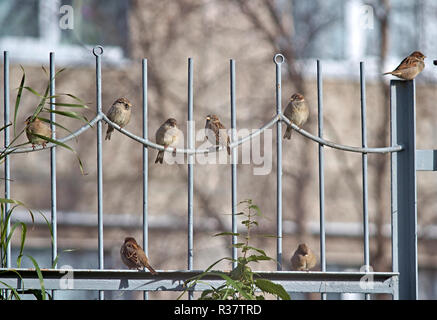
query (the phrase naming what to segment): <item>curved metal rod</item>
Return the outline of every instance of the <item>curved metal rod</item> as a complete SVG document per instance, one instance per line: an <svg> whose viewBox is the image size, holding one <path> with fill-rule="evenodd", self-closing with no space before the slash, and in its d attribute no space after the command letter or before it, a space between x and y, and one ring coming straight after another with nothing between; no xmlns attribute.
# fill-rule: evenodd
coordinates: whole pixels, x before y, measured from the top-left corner
<svg viewBox="0 0 437 320"><path fill-rule="evenodd" d="M254 132L230 144L230 148L234 148L249 140L250 140L259 135L264 131L272 126L278 121L282 121L291 126L296 131L307 138L325 146L344 151L360 153L384 153L399 152L403 150L403 146L399 146L376 148L363 148L343 145L331 142L313 135L295 125L281 113L275 116L266 124ZM137 136L122 128L108 119L104 113L101 113L92 120L90 122L71 134L57 141L64 143L78 136L90 128L99 121L103 120L128 137L146 146L160 151L173 152L175 148L169 147L164 149L164 146L155 143ZM195 154L218 152L225 147L221 146L217 150L215 146L209 148L199 149L186 149L176 148L176 153ZM23 153L37 151L59 146L53 143L48 143L44 149L40 144L34 148L30 147L24 148L9 148L10 153ZM4 152L5 148L2 148L0 152Z"/></svg>
<svg viewBox="0 0 437 320"><path fill-rule="evenodd" d="M316 142L325 146L340 150L359 153L379 153L381 154L386 153L399 152L405 149L400 145L390 147L372 148L365 148L348 146L334 143L329 141L313 135L302 129L290 122L291 121L282 114L280 114L281 120L287 124L287 125L291 125L293 129L302 135Z"/></svg>
<svg viewBox="0 0 437 320"><path fill-rule="evenodd" d="M88 123L74 132L63 138L56 140L62 143L68 142L70 140L74 138L76 138L84 132L91 128L93 125L102 119L102 115L98 115ZM41 145L34 146L36 147L34 148L30 147L22 148L15 148L13 147L8 149L10 153L24 153L42 150L45 149L49 149L48 150L52 147L56 147L59 145L52 143L48 143L45 148ZM3 147L0 151L2 153L6 150Z"/></svg>
<svg viewBox="0 0 437 320"><path fill-rule="evenodd" d="M116 124L109 120L106 115L102 113L101 115L102 119L112 126L117 130L132 139L148 147L161 151L172 152L176 151L176 153L195 154L208 153L217 152L223 150L224 146L220 146L217 151L216 145L209 148L201 149L187 149L175 148L171 147L165 148L163 146L150 141L151 140L141 138L120 127ZM234 148L248 140L252 139L262 133L263 131L272 126L280 119L279 116L275 116L272 120L262 127L254 132L230 144L230 148Z"/></svg>

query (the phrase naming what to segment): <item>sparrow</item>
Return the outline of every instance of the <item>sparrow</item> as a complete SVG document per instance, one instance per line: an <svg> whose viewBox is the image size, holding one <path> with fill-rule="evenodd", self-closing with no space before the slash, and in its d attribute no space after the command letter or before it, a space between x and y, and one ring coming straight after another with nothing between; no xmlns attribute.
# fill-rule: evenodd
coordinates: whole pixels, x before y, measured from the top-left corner
<svg viewBox="0 0 437 320"><path fill-rule="evenodd" d="M107 113L108 119L118 125L122 128L128 124L131 117L131 111L132 105L127 98L122 97L116 100L112 105ZM110 140L112 131L113 132L114 128L108 124L108 128L106 134L105 140Z"/></svg>
<svg viewBox="0 0 437 320"><path fill-rule="evenodd" d="M299 271L307 271L313 268L316 264L316 257L310 248L304 243L300 244L297 249L291 258L291 262L292 270Z"/></svg>
<svg viewBox="0 0 437 320"><path fill-rule="evenodd" d="M425 67L424 59L427 58L421 52L415 51L410 55L403 60L400 64L394 71L385 73L383 75L390 74L402 79L407 80L412 80L421 72L422 72Z"/></svg>
<svg viewBox="0 0 437 320"><path fill-rule="evenodd" d="M217 115L208 115L206 118L205 132L206 138L209 141L214 145L217 146L217 151L220 146L226 146L228 155L232 154L231 153L230 146L230 139L223 124L220 121Z"/></svg>
<svg viewBox="0 0 437 320"><path fill-rule="evenodd" d="M284 115L293 123L299 127L303 126L309 118L309 110L308 105L304 98L304 96L298 93L294 93L291 97L289 102L284 111ZM291 139L292 130L292 126L287 126L286 132L283 137L285 139Z"/></svg>
<svg viewBox="0 0 437 320"><path fill-rule="evenodd" d="M156 132L155 137L156 143L164 146L165 149L170 146L175 148L177 146L180 139L183 133L178 129L177 125L177 121L173 118L169 118L160 126ZM159 150L156 158L155 163L163 163L164 156L165 152ZM172 155L176 155L176 150L174 150Z"/></svg>
<svg viewBox="0 0 437 320"><path fill-rule="evenodd" d="M29 116L25 121L26 126L25 129L26 135L29 141L32 145L33 150L35 147L35 145L42 145L44 149L46 146L47 141L40 137L36 136L35 135L35 134L49 138L51 138L51 131L50 126L46 123L35 117L33 121L31 121L32 117L33 116Z"/></svg>
<svg viewBox="0 0 437 320"><path fill-rule="evenodd" d="M130 269L135 269L141 270L145 267L154 275L158 274L149 264L148 259L142 248L137 244L136 240L132 237L125 237L124 243L121 247L120 252L121 258L124 264Z"/></svg>

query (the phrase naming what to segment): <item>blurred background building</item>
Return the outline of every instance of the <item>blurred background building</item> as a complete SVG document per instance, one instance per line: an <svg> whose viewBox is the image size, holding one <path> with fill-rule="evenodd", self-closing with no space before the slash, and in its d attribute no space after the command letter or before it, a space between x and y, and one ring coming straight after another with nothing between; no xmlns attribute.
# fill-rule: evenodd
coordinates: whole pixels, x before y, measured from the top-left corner
<svg viewBox="0 0 437 320"><path fill-rule="evenodd" d="M272 58L275 53L284 53L283 106L294 92L302 92L310 103L311 115L305 130L317 134L316 59L322 60L324 70L325 138L342 144L361 146L360 112L359 61L365 61L367 74L368 145L378 147L389 145L389 77L381 77L382 72L393 70L405 56L418 49L428 57L426 70L417 78L417 148L436 149L436 133L437 69L431 63L437 56L437 2L430 0L329 0L223 0L133 0L129 1L101 0L0 0L0 49L9 51L11 62L11 106L15 103L16 91L24 68L28 86L44 91L47 78L40 66L48 66L49 51L55 52L57 67L67 68L56 80L56 91L72 93L92 106L85 114L90 119L95 115L95 60L91 50L97 44L103 45L103 107L105 112L116 98L126 96L134 105L134 115L126 129L141 136L141 58L148 58L149 84L149 135L153 140L156 129L169 117L177 118L185 134L187 114L187 57L194 58L194 117L197 129L203 128L206 114L217 113L226 127L230 127L229 60L235 58L237 71L237 128L257 129L269 121L275 112L275 71ZM76 158L67 149L58 151L58 226L59 266L69 265L75 268L97 268L96 130L92 128L70 144L81 158L87 175L81 175ZM110 141L104 141L104 226L105 268L125 268L119 257L119 249L125 236L132 235L142 241L142 147L116 131ZM327 270L358 270L363 266L361 156L325 148L326 170ZM183 165L155 165L156 150L149 150L149 256L154 268L164 270L186 269L187 168ZM298 243L307 241L315 252L319 252L318 145L295 133L292 139L283 143L283 161L284 269L289 268L289 260ZM221 257L230 254L229 239L213 237L215 233L230 230L231 194L231 174L229 165L194 165L194 269L203 269ZM371 222L371 265L375 271L391 271L389 155L369 155L369 211ZM437 180L435 174L418 172L419 273L419 296L423 299L437 299ZM12 196L49 218L50 198L49 151L12 155ZM263 213L259 229L260 234L276 234L276 167L274 153L272 171L267 175L253 175L253 168L259 164L242 164L238 166L238 200L253 199ZM27 212L17 210L14 219L29 222L26 249L44 267L50 267L50 231L44 219L38 214L32 226ZM24 93L17 122L24 127L24 120L40 101L34 95ZM259 237L254 243L275 258L276 239ZM60 296L71 298L97 298L95 292L68 292ZM117 299L142 297L140 294L113 292L105 297ZM72 29L65 28L66 6L73 9ZM150 299L175 298L178 293L150 293ZM266 262L253 267L265 270L276 270L275 262ZM62 124L73 130L83 124L63 120ZM329 295L329 298L358 298L350 295ZM18 245L20 240L18 233L14 238L14 246ZM225 270L231 267L224 263L219 266ZM58 136L69 134L59 129Z"/></svg>

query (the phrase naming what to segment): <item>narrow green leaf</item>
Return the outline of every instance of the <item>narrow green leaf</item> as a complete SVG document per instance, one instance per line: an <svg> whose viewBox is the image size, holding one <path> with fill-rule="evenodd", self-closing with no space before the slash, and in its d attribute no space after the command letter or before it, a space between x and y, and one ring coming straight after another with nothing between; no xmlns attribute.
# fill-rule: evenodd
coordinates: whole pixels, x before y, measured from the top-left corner
<svg viewBox="0 0 437 320"><path fill-rule="evenodd" d="M48 109L50 108L45 108L45 112L46 111L50 113L54 113L57 114L71 118L77 119L83 121L88 124L89 124L89 122L87 118L81 115L76 113L77 112L70 111L52 110Z"/></svg>
<svg viewBox="0 0 437 320"><path fill-rule="evenodd" d="M54 139L44 136L34 133L32 135L38 137L47 141L55 144L65 148L69 150L74 153L79 163L79 165L82 175L87 175L84 170L82 161L81 160L74 149L73 149L67 145Z"/></svg>
<svg viewBox="0 0 437 320"><path fill-rule="evenodd" d="M34 258L32 256L28 255L27 256L32 262L34 266L38 276L40 284L42 295L42 300L46 300L46 295L44 281L40 268L38 264Z"/></svg>
<svg viewBox="0 0 437 320"><path fill-rule="evenodd" d="M89 107L87 105L83 104L78 104L66 103L56 102L52 104L56 106L68 107L79 108L84 108L88 109ZM50 101L49 103L48 101L47 104L51 105Z"/></svg>
<svg viewBox="0 0 437 320"><path fill-rule="evenodd" d="M42 139L52 143L58 145L67 149L73 152L75 152L71 147L63 143L49 137L48 137L34 133L32 135L36 137L38 137Z"/></svg>
<svg viewBox="0 0 437 320"><path fill-rule="evenodd" d="M40 120L49 124L53 123L54 125L63 129L69 133L72 134L74 133L67 128L56 122L52 121L51 121L48 119L40 117L36 117ZM75 136L76 141L78 141L78 138Z"/></svg>
<svg viewBox="0 0 437 320"><path fill-rule="evenodd" d="M55 77L56 77L61 73L67 69L67 67L66 69L65 67L60 69L55 73Z"/></svg>
<svg viewBox="0 0 437 320"><path fill-rule="evenodd" d="M70 97L77 101L81 104L83 105L87 105L84 101L72 94L68 93L61 93L61 95L65 95Z"/></svg>
<svg viewBox="0 0 437 320"><path fill-rule="evenodd" d="M13 122L14 126L13 125L14 131L14 136L16 136L16 120L18 115L18 111L21 99L23 88L25 81L25 73L24 68L20 65L21 68L23 73L20 83L19 89L17 95L15 103L14 120Z"/></svg>
<svg viewBox="0 0 437 320"><path fill-rule="evenodd" d="M250 255L247 259L248 262L255 262L262 261L271 260L273 259L265 255Z"/></svg>
<svg viewBox="0 0 437 320"><path fill-rule="evenodd" d="M2 281L0 281L0 283L7 287L8 287L9 291L10 289L16 299L19 300L21 300L20 296L16 289L13 287Z"/></svg>
<svg viewBox="0 0 437 320"><path fill-rule="evenodd" d="M48 83L48 84L45 91L43 96L41 98L40 102L37 107L33 115L32 120L36 117L37 117L44 107L45 104L47 99L49 99L48 96L50 85L50 83Z"/></svg>
<svg viewBox="0 0 437 320"><path fill-rule="evenodd" d="M21 262L23 254L24 246L26 237L27 229L26 225L22 222L19 222L15 224L20 224L22 229L21 234L21 240L20 244L19 253L17 259L17 267L20 268L21 266Z"/></svg>
<svg viewBox="0 0 437 320"><path fill-rule="evenodd" d="M214 237L219 236L228 235L235 236L233 235L237 236L241 235L239 233L227 232L220 232L222 233L218 233L214 235Z"/></svg>
<svg viewBox="0 0 437 320"><path fill-rule="evenodd" d="M52 96L50 95L45 96L39 93L34 89L28 86L25 86L21 88L24 89L25 89L35 95L41 98L45 98L45 100L52 98L58 98L62 96L56 94ZM17 88L17 90L20 90L20 88Z"/></svg>
<svg viewBox="0 0 437 320"><path fill-rule="evenodd" d="M247 246L247 249L256 251L257 252L265 256L267 256L264 250L254 247L250 246Z"/></svg>
<svg viewBox="0 0 437 320"><path fill-rule="evenodd" d="M46 75L47 76L49 76L49 74L47 70L44 66L45 65L41 65L41 67L43 71Z"/></svg>
<svg viewBox="0 0 437 320"><path fill-rule="evenodd" d="M2 131L6 129L8 127L12 125L12 123L9 123L7 124L2 127L0 127L0 131Z"/></svg>

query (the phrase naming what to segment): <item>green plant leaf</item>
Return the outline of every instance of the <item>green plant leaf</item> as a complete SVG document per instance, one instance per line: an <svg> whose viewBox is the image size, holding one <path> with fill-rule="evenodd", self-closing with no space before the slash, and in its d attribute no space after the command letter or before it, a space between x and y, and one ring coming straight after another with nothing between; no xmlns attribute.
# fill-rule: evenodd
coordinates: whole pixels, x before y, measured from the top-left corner
<svg viewBox="0 0 437 320"><path fill-rule="evenodd" d="M50 105L52 104L56 106L68 107L77 108L90 108L86 105L82 104L63 103L58 102L52 103L48 102L46 103Z"/></svg>
<svg viewBox="0 0 437 320"><path fill-rule="evenodd" d="M265 255L249 255L251 256L247 257L247 261L249 262L253 262L264 261L271 260L273 259Z"/></svg>
<svg viewBox="0 0 437 320"><path fill-rule="evenodd" d="M58 114L59 115L80 120L88 124L89 124L89 122L87 118L75 112L71 111L52 110L48 109L50 108L45 108L44 110L50 113Z"/></svg>
<svg viewBox="0 0 437 320"><path fill-rule="evenodd" d="M248 300L253 300L254 298L251 294L245 291L243 287L243 284L237 281L235 281L230 277L224 273L220 272L210 272L209 274L213 275L217 275L221 277L225 280L226 280L226 283L236 289L242 296Z"/></svg>
<svg viewBox="0 0 437 320"><path fill-rule="evenodd" d="M218 233L214 235L214 237L219 236L229 235L233 236L237 236L241 235L239 233L227 232L220 232L222 233Z"/></svg>
<svg viewBox="0 0 437 320"><path fill-rule="evenodd" d="M88 174L84 171L82 162L81 160L74 149L73 149L67 145L54 139L41 135L34 133L33 132L33 136L35 136L47 141L55 144L65 148L69 150L74 153L79 163L79 165L82 175L86 175Z"/></svg>
<svg viewBox="0 0 437 320"><path fill-rule="evenodd" d="M14 296L17 300L21 300L21 298L19 294L15 288L2 281L0 281L0 283L9 288L13 294ZM0 296L1 298L1 293Z"/></svg>
<svg viewBox="0 0 437 320"><path fill-rule="evenodd" d="M11 228L10 233L7 240L7 244L9 243L13 234L18 226L21 226L21 240L19 249L19 253L17 259L17 267L20 267L21 265L21 260L23 255L24 245L26 237L27 229L26 224L25 224L22 222L16 222Z"/></svg>
<svg viewBox="0 0 437 320"><path fill-rule="evenodd" d="M272 281L265 279L260 279L255 279L255 283L258 288L264 292L266 292L277 296L283 300L291 300L290 296L289 295L283 287L283 286L272 282Z"/></svg>
<svg viewBox="0 0 437 320"><path fill-rule="evenodd" d="M264 250L254 247L250 246L245 247L248 248L245 250L253 250L265 256L267 256Z"/></svg>
<svg viewBox="0 0 437 320"><path fill-rule="evenodd" d="M25 81L25 73L24 68L20 65L21 68L23 73L17 95L15 103L14 119L13 124L14 132L14 136L16 136L16 120L18 115L18 111L21 99L23 88Z"/></svg>
<svg viewBox="0 0 437 320"><path fill-rule="evenodd" d="M67 128L56 122L52 121L51 121L48 119L40 117L36 117L40 120L44 122L49 124L53 123L54 125L63 129L69 133L73 135L73 132L71 131ZM78 141L78 138L75 136L76 141Z"/></svg>
<svg viewBox="0 0 437 320"><path fill-rule="evenodd" d="M261 216L262 214L260 209L257 205L253 204L250 204L248 208L251 209L255 209L257 213L258 216Z"/></svg>
<svg viewBox="0 0 437 320"><path fill-rule="evenodd" d="M46 295L44 281L39 265L33 257L29 255L26 256L32 261L38 276L40 284L41 290L41 296L42 300L46 300Z"/></svg>

